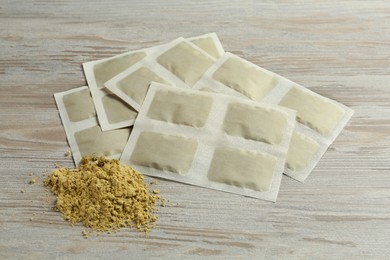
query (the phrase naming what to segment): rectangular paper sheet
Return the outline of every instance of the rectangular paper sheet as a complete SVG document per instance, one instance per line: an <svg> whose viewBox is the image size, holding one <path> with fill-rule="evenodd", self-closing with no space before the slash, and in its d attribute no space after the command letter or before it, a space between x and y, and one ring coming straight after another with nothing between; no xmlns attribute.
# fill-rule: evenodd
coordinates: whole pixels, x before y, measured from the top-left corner
<svg viewBox="0 0 390 260"><path fill-rule="evenodd" d="M75 164L78 166L83 155L96 156L105 156L111 159L119 159L131 132L131 128L125 128L103 132L98 124L95 110L88 86L77 88L63 92L54 94L56 102L72 153Z"/></svg>
<svg viewBox="0 0 390 260"><path fill-rule="evenodd" d="M156 48L154 52L144 59L130 67L104 84L109 90L122 100L138 111L142 105L144 99L150 84L153 81L161 83L167 83L174 86L184 88L190 88L194 83L198 81L207 69L215 62L215 58L210 55L189 41L183 38L179 38L166 45Z"/></svg>
<svg viewBox="0 0 390 260"><path fill-rule="evenodd" d="M285 161L293 129L295 125L295 111L278 106L257 103L252 101L220 94L173 87L159 83L152 82L144 102L140 110L128 142L121 156L121 161L133 167L144 174L243 195L271 201L276 201L284 168ZM241 118L236 117L241 112Z"/></svg>
<svg viewBox="0 0 390 260"><path fill-rule="evenodd" d="M137 115L136 110L127 103L114 95L111 92L104 88L104 83L140 61L165 45L160 45L158 46L152 47L139 50L131 51L117 55L116 56L94 61L87 62L83 64L84 71L93 99L96 110L99 123L103 131L120 128L133 125L135 119ZM206 53L210 53L213 58L219 58L224 52L223 48L215 32L203 35L187 39L200 49ZM178 82L172 82L176 84Z"/></svg>
<svg viewBox="0 0 390 260"><path fill-rule="evenodd" d="M223 56L218 59L195 85L193 88L199 90L213 91L264 103L275 104L297 111L297 123L295 128L286 162L285 173L289 176L297 180L302 182L307 178L327 149L340 133L352 116L354 111L340 103L320 95L275 73L271 72L233 54L226 52Z"/></svg>

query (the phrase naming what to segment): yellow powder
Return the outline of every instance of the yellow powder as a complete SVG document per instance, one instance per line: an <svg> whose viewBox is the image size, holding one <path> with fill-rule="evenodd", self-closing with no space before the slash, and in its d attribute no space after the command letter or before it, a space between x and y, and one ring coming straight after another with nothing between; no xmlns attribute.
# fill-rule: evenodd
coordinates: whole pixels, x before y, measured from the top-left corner
<svg viewBox="0 0 390 260"><path fill-rule="evenodd" d="M166 204L164 203L166 202L165 198L161 198L161 202L160 205L161 207L165 207Z"/></svg>
<svg viewBox="0 0 390 260"><path fill-rule="evenodd" d="M35 184L36 181L35 178L32 178L29 182L30 185Z"/></svg>
<svg viewBox="0 0 390 260"><path fill-rule="evenodd" d="M54 167L57 168L61 168L61 165L57 163L54 163Z"/></svg>
<svg viewBox="0 0 390 260"><path fill-rule="evenodd" d="M89 236L87 231L85 230L83 230L82 233L83 237L87 239Z"/></svg>
<svg viewBox="0 0 390 260"><path fill-rule="evenodd" d="M86 226L98 231L113 231L125 226L134 227L140 231L148 232L157 218L153 213L157 201L160 197L149 192L142 175L134 170L130 167L122 164L117 160L109 160L103 157L92 157L84 156L81 161L78 169L59 168L54 170L44 181L45 185L51 187L51 191L58 196L55 208L63 214L65 219L72 223L81 222ZM84 234L85 238L89 234Z"/></svg>

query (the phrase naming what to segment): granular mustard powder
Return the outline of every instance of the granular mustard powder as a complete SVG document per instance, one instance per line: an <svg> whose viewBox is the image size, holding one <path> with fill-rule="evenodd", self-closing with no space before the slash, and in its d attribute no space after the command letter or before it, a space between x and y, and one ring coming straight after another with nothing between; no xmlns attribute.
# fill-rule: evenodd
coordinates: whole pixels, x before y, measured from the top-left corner
<svg viewBox="0 0 390 260"><path fill-rule="evenodd" d="M126 226L133 227L140 231L148 232L158 218L154 214L155 204L160 197L149 191L145 183L142 175L134 170L130 167L122 164L117 160L109 160L103 157L92 157L84 156L81 161L78 169L59 168L54 170L44 181L45 185L51 187L51 191L57 195L57 199L55 209L61 212L65 219L73 223L81 222L86 226L98 231L112 231Z"/></svg>

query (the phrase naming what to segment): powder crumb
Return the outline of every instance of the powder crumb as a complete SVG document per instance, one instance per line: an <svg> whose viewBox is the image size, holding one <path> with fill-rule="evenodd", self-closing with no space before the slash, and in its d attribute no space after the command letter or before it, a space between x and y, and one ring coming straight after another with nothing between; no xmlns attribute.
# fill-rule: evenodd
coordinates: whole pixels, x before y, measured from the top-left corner
<svg viewBox="0 0 390 260"><path fill-rule="evenodd" d="M32 185L36 183L36 179L34 178L32 178L29 182L30 185Z"/></svg>
<svg viewBox="0 0 390 260"><path fill-rule="evenodd" d="M20 190L21 193L25 193L25 190L23 189Z"/></svg>
<svg viewBox="0 0 390 260"><path fill-rule="evenodd" d="M54 163L54 167L57 168L61 168L61 165L57 163Z"/></svg>
<svg viewBox="0 0 390 260"><path fill-rule="evenodd" d="M33 221L33 218L30 218L29 221Z"/></svg>
<svg viewBox="0 0 390 260"><path fill-rule="evenodd" d="M157 189L154 189L152 192L155 194L159 194L161 192Z"/></svg>
<svg viewBox="0 0 390 260"><path fill-rule="evenodd" d="M159 183L156 181L152 181L151 180L150 185L155 185Z"/></svg>
<svg viewBox="0 0 390 260"><path fill-rule="evenodd" d="M81 222L87 227L100 232L114 231L126 226L133 227L138 230L147 233L153 225L157 218L154 214L156 204L158 196L149 191L145 183L142 175L134 170L130 167L122 164L117 160L109 160L103 157L92 157L84 156L81 161L78 169L59 168L52 171L50 175L44 180L44 184L49 187L53 193L57 195L57 201L54 209L62 213L65 219L72 224Z"/></svg>
<svg viewBox="0 0 390 260"><path fill-rule="evenodd" d="M161 207L165 207L166 206L166 202L165 204L166 201L165 198L161 198L161 202L160 205Z"/></svg>
<svg viewBox="0 0 390 260"><path fill-rule="evenodd" d="M71 154L71 150L70 152L69 150L65 152L64 155L65 157L69 157Z"/></svg>
<svg viewBox="0 0 390 260"><path fill-rule="evenodd" d="M83 230L82 233L83 237L86 239L89 237L88 232L85 230Z"/></svg>

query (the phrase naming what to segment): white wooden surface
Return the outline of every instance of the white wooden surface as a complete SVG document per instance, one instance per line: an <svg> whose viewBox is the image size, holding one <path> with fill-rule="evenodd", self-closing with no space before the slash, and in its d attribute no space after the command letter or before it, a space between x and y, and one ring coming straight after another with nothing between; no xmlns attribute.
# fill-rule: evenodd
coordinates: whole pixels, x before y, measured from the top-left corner
<svg viewBox="0 0 390 260"><path fill-rule="evenodd" d="M390 5L388 0L366 1L299 0L291 1L166 1L98 1L0 0L0 258L26 259L147 258L183 259L196 257L262 259L388 259L390 251ZM54 162L73 167L72 159L62 156L69 149L52 94L86 84L81 67L82 62L115 55L124 51L163 43L180 36L188 37L216 30L226 49L355 109L356 113L349 125L330 148L304 185L287 177L283 179L280 195L276 204L206 189L161 180L157 186L170 202L169 206L160 209L157 227L147 238L142 234L126 229L110 235L105 234L85 240L81 235L82 226L69 226L57 213L50 210L53 197L47 194L40 181L43 173L52 169ZM32 172L39 182L34 185L28 185Z"/></svg>

